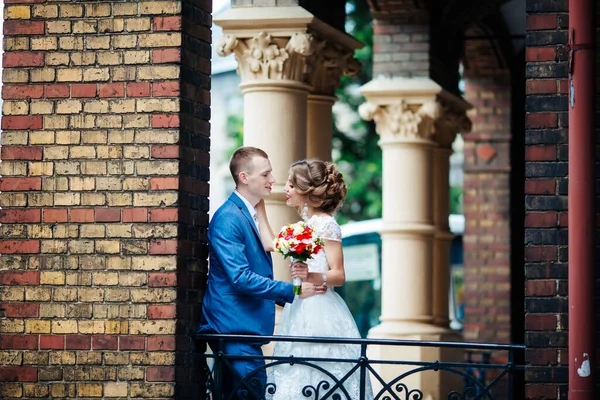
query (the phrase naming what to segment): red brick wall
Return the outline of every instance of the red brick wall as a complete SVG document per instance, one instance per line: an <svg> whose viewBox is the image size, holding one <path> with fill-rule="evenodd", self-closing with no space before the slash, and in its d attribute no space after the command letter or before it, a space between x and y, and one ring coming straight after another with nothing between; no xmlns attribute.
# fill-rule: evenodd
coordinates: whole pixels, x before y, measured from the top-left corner
<svg viewBox="0 0 600 400"><path fill-rule="evenodd" d="M511 131L511 80L509 70L502 64L488 40L471 40L466 42L464 63L465 99L474 106L469 115L473 123L472 132L463 135L464 143L464 211L466 223L463 239L465 284L464 289L465 314L464 335L467 341L509 343L511 339L510 296L511 291L510 240L510 176L511 166L510 153Z"/></svg>
<svg viewBox="0 0 600 400"><path fill-rule="evenodd" d="M3 100L0 194L0 299L4 317L0 322L0 381L9 382L0 387L0 398L147 397L173 398L179 390L184 398L194 394L187 385L197 385L199 374L188 353L193 349L189 336L195 325L206 267L206 235L208 200L210 1L194 1L60 2L40 0L5 0Z"/></svg>
<svg viewBox="0 0 600 400"><path fill-rule="evenodd" d="M526 362L529 368L526 374L526 399L565 399L568 379L567 372L567 279L568 275L567 258L567 127L567 67L565 46L568 34L567 1L555 1L527 0L527 38L526 61L527 83L526 113L525 220L525 326Z"/></svg>

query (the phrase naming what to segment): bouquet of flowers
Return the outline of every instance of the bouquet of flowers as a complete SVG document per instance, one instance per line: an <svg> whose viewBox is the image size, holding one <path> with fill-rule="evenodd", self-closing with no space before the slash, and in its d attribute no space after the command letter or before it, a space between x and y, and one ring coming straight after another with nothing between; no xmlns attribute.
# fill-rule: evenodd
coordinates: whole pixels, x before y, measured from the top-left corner
<svg viewBox="0 0 600 400"><path fill-rule="evenodd" d="M300 221L294 224L289 224L283 227L274 241L274 247L276 251L283 255L285 259L289 257L292 258L292 262L295 260L305 262L320 251L324 244L323 240L315 235L315 230L304 221ZM302 282L300 278L293 278L294 294L301 295Z"/></svg>

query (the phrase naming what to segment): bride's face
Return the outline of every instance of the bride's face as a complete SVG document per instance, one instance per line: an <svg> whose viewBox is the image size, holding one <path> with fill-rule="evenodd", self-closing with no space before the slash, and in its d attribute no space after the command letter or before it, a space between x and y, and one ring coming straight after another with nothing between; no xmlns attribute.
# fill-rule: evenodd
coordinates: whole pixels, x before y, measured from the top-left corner
<svg viewBox="0 0 600 400"><path fill-rule="evenodd" d="M303 207L305 202L305 197L297 193L289 177L284 188L286 203L287 206L292 207Z"/></svg>

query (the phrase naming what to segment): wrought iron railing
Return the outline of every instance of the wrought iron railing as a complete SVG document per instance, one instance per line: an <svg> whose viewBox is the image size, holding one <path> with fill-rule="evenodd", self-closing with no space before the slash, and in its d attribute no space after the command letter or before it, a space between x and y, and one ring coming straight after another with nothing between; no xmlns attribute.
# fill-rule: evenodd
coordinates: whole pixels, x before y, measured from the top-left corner
<svg viewBox="0 0 600 400"><path fill-rule="evenodd" d="M442 397L451 400L509 400L513 398L513 384L516 372L524 370L523 366L515 363L515 357L525 349L524 345L482 344L476 343L425 341L356 339L234 335L198 335L197 340L202 343L209 343L212 350L201 355L205 362L206 393L199 397L204 400L269 399L278 392L274 382L263 382L256 377L278 365L301 365L320 371L325 379L318 382L302 382L303 388L297 398L316 400L362 400L372 398L367 395L367 379L372 383L374 400L426 400L430 388L410 387L407 383L415 374L436 372L445 374L446 381L458 382ZM360 347L359 357L350 359L344 358L281 356L267 356L255 357L225 354L223 350L228 342L266 342L325 343L331 345L348 344ZM456 349L463 356L454 362L396 360L368 358L368 349L375 346L391 347ZM231 360L261 359L265 364L239 380L234 388L224 388L222 380L224 371L231 366ZM343 387L350 377L360 375L360 395L354 399ZM378 370L382 365L397 365L400 373L387 381ZM347 364L347 372L342 376L337 376L329 372L326 365L331 362ZM472 353L482 354L478 361L473 360ZM494 359L489 358L493 352Z"/></svg>

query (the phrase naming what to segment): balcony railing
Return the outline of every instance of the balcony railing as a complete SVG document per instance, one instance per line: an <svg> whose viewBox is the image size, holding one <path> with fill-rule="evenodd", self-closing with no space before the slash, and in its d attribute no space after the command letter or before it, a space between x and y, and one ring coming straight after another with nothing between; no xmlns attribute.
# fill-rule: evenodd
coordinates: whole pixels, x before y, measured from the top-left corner
<svg viewBox="0 0 600 400"><path fill-rule="evenodd" d="M316 400L364 400L368 378L372 384L374 399L389 400L422 400L427 398L428 388L409 386L416 374L429 373L440 373L445 387L450 382L454 383L444 398L451 400L512 400L515 374L525 368L515 363L516 356L526 348L522 345L480 344L476 343L425 341L294 337L274 336L221 335L197 335L199 342L211 343L213 351L200 355L206 362L206 394L200 397L205 400L268 399L278 391L274 383L261 384L257 376L258 372L262 373L279 364L302 365L320 371L326 378L319 382L302 382L303 388L298 398ZM260 342L275 341L306 343L349 344L360 346L360 356L354 359L328 358L304 358L291 355L277 357L269 355L258 357L228 355L223 353L226 342ZM383 346L384 351L378 354L386 354L385 348L427 348L453 349L461 356L454 362L397 360L368 358L368 349L377 346ZM222 375L225 368L230 368L232 359L242 360L250 358L264 360L264 365L243 378L235 388L223 388ZM351 398L343 385L349 377L358 373L360 377L360 398ZM347 373L343 376L335 376L326 369L327 362L347 363ZM379 371L383 365L395 365L400 374L392 378L385 379Z"/></svg>

